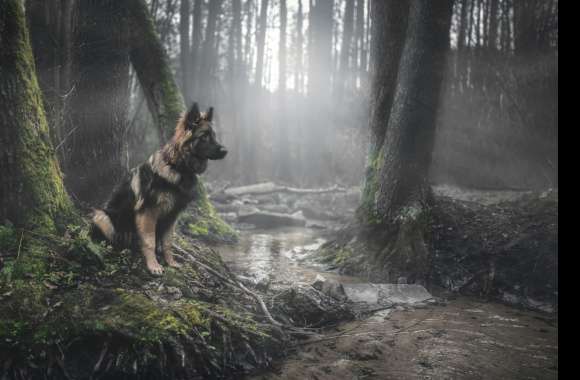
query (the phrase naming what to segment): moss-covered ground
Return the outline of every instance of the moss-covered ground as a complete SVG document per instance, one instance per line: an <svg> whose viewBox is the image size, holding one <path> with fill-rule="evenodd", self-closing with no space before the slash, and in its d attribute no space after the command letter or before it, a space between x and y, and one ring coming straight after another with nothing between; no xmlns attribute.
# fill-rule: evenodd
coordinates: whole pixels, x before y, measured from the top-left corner
<svg viewBox="0 0 580 380"><path fill-rule="evenodd" d="M192 256L176 256L184 265L179 269L167 268L163 277L153 277L147 272L139 254L130 250L116 251L103 243L95 243L89 239L88 225L69 226L63 234L44 234L2 225L0 231L0 378L21 376L36 378L212 378L236 377L242 372L269 364L273 344L281 344L279 333L264 322L253 299L242 292L227 286L219 278L194 263L196 259L225 276L231 276L218 254L203 244L183 235L177 237L176 242Z"/></svg>

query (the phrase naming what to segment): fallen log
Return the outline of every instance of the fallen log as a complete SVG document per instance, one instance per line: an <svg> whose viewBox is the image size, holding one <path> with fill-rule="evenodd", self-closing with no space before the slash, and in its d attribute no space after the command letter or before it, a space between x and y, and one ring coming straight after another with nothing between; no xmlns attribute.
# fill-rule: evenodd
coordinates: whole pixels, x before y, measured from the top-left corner
<svg viewBox="0 0 580 380"><path fill-rule="evenodd" d="M224 190L224 194L231 196L237 196L253 194L268 194L277 192L281 192L297 194L317 194L333 192L346 192L347 188L342 188L335 185L328 188L308 189L310 188L298 188L279 185L272 182L265 182L246 186L229 188Z"/></svg>

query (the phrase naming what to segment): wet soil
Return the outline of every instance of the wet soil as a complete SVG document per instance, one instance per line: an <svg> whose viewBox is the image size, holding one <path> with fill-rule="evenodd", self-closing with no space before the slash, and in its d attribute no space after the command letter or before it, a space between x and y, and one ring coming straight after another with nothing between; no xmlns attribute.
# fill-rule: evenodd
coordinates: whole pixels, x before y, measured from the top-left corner
<svg viewBox="0 0 580 380"><path fill-rule="evenodd" d="M443 304L429 305L418 308L410 308L381 311L366 319L343 324L333 331L326 332L324 337L298 343L293 352L286 360L276 363L271 371L250 377L253 380L287 380L310 379L320 380L353 379L556 379L558 375L558 356L557 323L554 318L536 312L524 311L496 303L487 303L471 298L460 297Z"/></svg>
<svg viewBox="0 0 580 380"><path fill-rule="evenodd" d="M556 379L558 375L558 333L557 315L527 310L494 302L487 302L480 299L442 293L436 295L436 302L411 306L399 306L383 310L351 322L346 322L323 332L322 336L296 342L290 349L287 357L274 363L271 370L247 377L252 380L351 379ZM237 246L219 249L223 259L235 273L246 280L265 287L312 283L318 274L345 283L364 283L363 279L326 272L309 261L307 255L325 241L320 232L302 228L287 228L278 230L244 232Z"/></svg>

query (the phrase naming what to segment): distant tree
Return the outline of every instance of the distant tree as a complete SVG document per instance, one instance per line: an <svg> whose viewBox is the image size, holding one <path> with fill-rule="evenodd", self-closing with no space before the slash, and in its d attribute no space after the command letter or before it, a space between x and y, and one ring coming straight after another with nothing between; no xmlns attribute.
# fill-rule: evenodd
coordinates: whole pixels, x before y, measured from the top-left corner
<svg viewBox="0 0 580 380"><path fill-rule="evenodd" d="M342 44L341 46L339 70L338 80L336 81L335 86L337 93L337 99L340 104L344 95L345 90L348 90L350 85L350 61L352 54L353 25L354 19L354 0L346 0L343 22Z"/></svg>
<svg viewBox="0 0 580 380"><path fill-rule="evenodd" d="M257 54L257 59L255 73L255 80L254 80L256 87L260 88L262 85L263 74L264 68L264 59L265 43L267 27L267 20L269 0L262 0L261 2L260 13L257 36L256 38Z"/></svg>
<svg viewBox="0 0 580 380"><path fill-rule="evenodd" d="M187 102L191 102L192 101L190 89L191 85L190 82L191 78L190 71L192 67L190 64L191 57L190 38L190 21L191 17L190 6L190 0L181 0L180 11L180 23L179 27L180 31L180 57L181 79L181 87L183 95Z"/></svg>

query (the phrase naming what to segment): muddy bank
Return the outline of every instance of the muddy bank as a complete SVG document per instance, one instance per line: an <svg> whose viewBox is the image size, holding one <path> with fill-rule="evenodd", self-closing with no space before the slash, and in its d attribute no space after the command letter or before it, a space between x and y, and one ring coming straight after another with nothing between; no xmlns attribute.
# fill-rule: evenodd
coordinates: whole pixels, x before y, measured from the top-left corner
<svg viewBox="0 0 580 380"><path fill-rule="evenodd" d="M437 286L459 293L485 297L548 312L557 311L558 299L557 275L558 269L558 192L552 190L541 192L501 192L461 191L455 188L440 187L435 189L435 199L427 232L430 260L427 278L423 279L428 287ZM329 242L323 245L318 253L318 260L341 273L360 276L373 281L384 281L395 268L389 267L380 259L386 242L380 239L381 231L363 230L355 223L343 229ZM389 280L396 282L398 277Z"/></svg>
<svg viewBox="0 0 580 380"><path fill-rule="evenodd" d="M472 379L556 379L558 375L558 361L557 320L543 313L524 311L496 303L488 303L472 298L460 297L443 303L387 310L378 312L368 318L347 323L325 333L323 337L298 342L286 360L274 362L273 370L247 377L252 380L286 380L309 379L324 380L347 379L438 379L449 378Z"/></svg>

